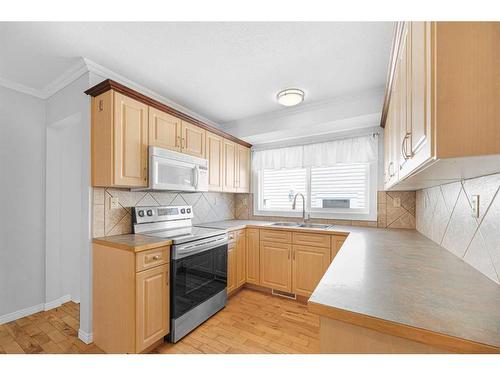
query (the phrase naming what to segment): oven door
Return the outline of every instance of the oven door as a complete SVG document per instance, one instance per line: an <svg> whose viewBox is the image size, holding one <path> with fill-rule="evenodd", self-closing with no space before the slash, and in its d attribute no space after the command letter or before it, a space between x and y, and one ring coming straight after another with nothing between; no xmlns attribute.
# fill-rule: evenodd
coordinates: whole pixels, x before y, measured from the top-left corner
<svg viewBox="0 0 500 375"><path fill-rule="evenodd" d="M179 259L171 260L171 318L176 319L225 289L227 284L227 243L214 248Z"/></svg>

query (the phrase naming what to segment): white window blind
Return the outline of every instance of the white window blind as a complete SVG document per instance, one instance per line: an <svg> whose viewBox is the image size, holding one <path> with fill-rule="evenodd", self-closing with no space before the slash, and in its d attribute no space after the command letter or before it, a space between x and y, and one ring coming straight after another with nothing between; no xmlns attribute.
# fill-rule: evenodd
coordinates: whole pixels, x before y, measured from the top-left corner
<svg viewBox="0 0 500 375"><path fill-rule="evenodd" d="M369 171L369 164L340 164L332 167L316 168L311 168L310 192L312 209L323 209L327 210L344 209L366 210L368 201Z"/></svg>
<svg viewBox="0 0 500 375"><path fill-rule="evenodd" d="M307 182L306 169L281 169L279 170L263 170L261 181L261 191L262 193L260 197L261 209L269 211L292 211L292 204L294 195L300 192L306 196Z"/></svg>

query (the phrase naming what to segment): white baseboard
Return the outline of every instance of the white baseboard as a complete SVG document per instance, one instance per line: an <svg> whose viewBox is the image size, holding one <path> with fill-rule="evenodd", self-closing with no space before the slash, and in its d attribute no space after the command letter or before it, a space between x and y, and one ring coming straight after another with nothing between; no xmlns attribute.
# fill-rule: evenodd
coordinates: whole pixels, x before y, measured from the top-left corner
<svg viewBox="0 0 500 375"><path fill-rule="evenodd" d="M8 323L9 322L28 316L44 310L44 303L40 304L23 309L10 313L0 316L0 324Z"/></svg>
<svg viewBox="0 0 500 375"><path fill-rule="evenodd" d="M58 307L67 302L71 301L71 295L68 294L68 295L63 296L56 299L52 301L48 302L44 304L44 310L47 311Z"/></svg>
<svg viewBox="0 0 500 375"><path fill-rule="evenodd" d="M87 344L91 344L93 341L93 334L91 333L84 332L83 330L79 329L78 334L78 338L82 341Z"/></svg>

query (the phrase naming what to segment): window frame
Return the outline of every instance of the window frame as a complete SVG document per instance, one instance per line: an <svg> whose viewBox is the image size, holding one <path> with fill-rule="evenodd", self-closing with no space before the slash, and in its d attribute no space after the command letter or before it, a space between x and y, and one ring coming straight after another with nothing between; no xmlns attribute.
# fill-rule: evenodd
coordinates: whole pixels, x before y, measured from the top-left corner
<svg viewBox="0 0 500 375"><path fill-rule="evenodd" d="M325 219L352 220L356 220L377 221L377 169L378 163L375 161L368 163L368 183L366 195L367 203L367 210L360 211L351 209L334 208L330 209L313 209L311 206L311 168L306 168L306 187L307 191L306 202L306 217ZM261 210L259 207L263 186L262 171L253 171L253 178L252 191L254 195L253 204L253 212L254 216L270 216L293 217L302 218L302 200L298 199L296 210L292 211L290 206L290 211L281 211Z"/></svg>

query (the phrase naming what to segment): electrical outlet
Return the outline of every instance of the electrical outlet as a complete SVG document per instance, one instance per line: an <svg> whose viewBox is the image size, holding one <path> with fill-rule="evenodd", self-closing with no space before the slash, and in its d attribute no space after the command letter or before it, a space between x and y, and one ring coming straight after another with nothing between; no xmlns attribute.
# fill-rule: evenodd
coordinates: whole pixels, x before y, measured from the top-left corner
<svg viewBox="0 0 500 375"><path fill-rule="evenodd" d="M242 204L246 206L248 203L248 201L246 197L245 196L242 200Z"/></svg>
<svg viewBox="0 0 500 375"><path fill-rule="evenodd" d="M120 207L120 206L119 202L118 197L110 197L110 208L112 209L116 209Z"/></svg>
<svg viewBox="0 0 500 375"><path fill-rule="evenodd" d="M479 195L472 195L471 198L472 212L472 216L476 218L479 218Z"/></svg>
<svg viewBox="0 0 500 375"><path fill-rule="evenodd" d="M396 208L400 208L401 206L401 199L399 198L394 198L393 201L393 207Z"/></svg>

